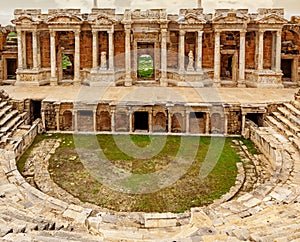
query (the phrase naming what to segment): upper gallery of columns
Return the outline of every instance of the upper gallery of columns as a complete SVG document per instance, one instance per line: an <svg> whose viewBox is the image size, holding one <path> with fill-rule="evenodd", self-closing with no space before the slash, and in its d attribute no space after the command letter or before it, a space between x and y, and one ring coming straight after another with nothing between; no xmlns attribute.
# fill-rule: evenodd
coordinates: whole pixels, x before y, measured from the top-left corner
<svg viewBox="0 0 300 242"><path fill-rule="evenodd" d="M150 9L146 10L136 9L128 9L122 14L116 13L116 9L93 8L90 13L81 13L80 9L49 9L48 13L44 13L39 9L16 9L14 13L14 18L12 22L16 25L17 29L24 31L30 31L35 28L45 30L49 28L61 30L66 29L72 30L72 28L77 29L83 26L85 30L93 29L104 30L111 29L111 25L117 30L124 30L124 27L129 28L134 27L138 30L138 25L143 25L142 32L148 32L154 29L158 31L162 28L167 28L170 30L178 30L183 29L187 31L201 30L212 25L214 30L227 31L227 30L246 31L256 31L260 30L271 31L282 29L283 25L289 22L284 17L283 9L268 9L266 8L260 9L255 13L249 13L247 9L216 9L214 13L203 13L203 8L187 9L180 9L178 14L168 14L166 9Z"/></svg>

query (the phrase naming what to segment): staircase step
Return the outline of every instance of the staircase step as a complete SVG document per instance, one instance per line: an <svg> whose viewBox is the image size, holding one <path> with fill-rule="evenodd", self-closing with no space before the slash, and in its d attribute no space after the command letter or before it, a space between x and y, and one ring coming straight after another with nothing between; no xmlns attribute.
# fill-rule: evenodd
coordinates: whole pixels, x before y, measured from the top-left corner
<svg viewBox="0 0 300 242"><path fill-rule="evenodd" d="M298 109L293 105L290 103L284 103L284 106L288 109L293 113L297 116L296 117L300 118L300 109Z"/></svg>
<svg viewBox="0 0 300 242"><path fill-rule="evenodd" d="M16 115L18 114L18 110L14 110L12 111L3 117L0 121L0 127L2 127L12 118Z"/></svg>
<svg viewBox="0 0 300 242"><path fill-rule="evenodd" d="M299 132L300 134L300 128L297 126L293 124L293 123L283 116L278 112L273 112L272 114L282 123L284 123L282 124L296 135L298 135Z"/></svg>
<svg viewBox="0 0 300 242"><path fill-rule="evenodd" d="M275 128L276 129L280 130L282 133L288 137L294 137L294 134L290 131L286 129L284 125L273 117L271 116L267 116L266 119L269 125Z"/></svg>
<svg viewBox="0 0 300 242"><path fill-rule="evenodd" d="M12 106L8 105L9 106L5 106L1 111L0 109L0 117L1 119L3 115L4 116L10 109L11 111Z"/></svg>
<svg viewBox="0 0 300 242"><path fill-rule="evenodd" d="M278 111L280 111L280 113L281 113L288 119L293 123L298 126L300 126L300 117L297 117L294 115L287 109L283 107L278 107Z"/></svg>
<svg viewBox="0 0 300 242"><path fill-rule="evenodd" d="M6 101L3 102L0 102L0 109L1 109L9 103Z"/></svg>
<svg viewBox="0 0 300 242"><path fill-rule="evenodd" d="M8 122L7 122L5 126L3 126L0 130L0 132L5 133L9 130L13 129L13 128L21 118L21 116L19 115L15 117Z"/></svg>

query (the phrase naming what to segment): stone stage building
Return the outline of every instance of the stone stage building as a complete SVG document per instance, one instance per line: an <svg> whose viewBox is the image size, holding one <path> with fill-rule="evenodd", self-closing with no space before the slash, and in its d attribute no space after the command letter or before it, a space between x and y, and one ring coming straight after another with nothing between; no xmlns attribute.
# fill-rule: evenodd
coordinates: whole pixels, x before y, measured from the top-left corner
<svg viewBox="0 0 300 242"><path fill-rule="evenodd" d="M287 87L296 89L300 84L299 79L300 17L292 17L290 22L285 19L283 9L258 9L257 13L250 13L245 9L230 10L226 9L218 9L212 14L205 14L200 3L196 9L180 9L178 14L167 14L166 9L127 10L122 14L118 14L115 9L93 8L89 14L81 13L79 9L54 9L44 13L39 10L15 10L14 27L2 28L1 39L1 84L12 84L17 86L66 85L83 86L113 88L117 92L132 86L143 88L181 88L185 90L192 87L197 88L227 87L234 88L280 88ZM243 107L238 103L224 103L216 101L208 103L198 101L182 103L170 100L171 104L162 99L161 102L149 102L142 97L134 103L115 104L112 100L119 101L115 99L105 101L96 99L98 103L76 105L74 100L25 100L23 104L31 113L30 118L42 117L46 130L61 131L132 132L141 130L147 132L207 134L241 134L247 117L260 124L264 114L268 112L268 105L262 104ZM86 123L81 129L78 123Z"/></svg>

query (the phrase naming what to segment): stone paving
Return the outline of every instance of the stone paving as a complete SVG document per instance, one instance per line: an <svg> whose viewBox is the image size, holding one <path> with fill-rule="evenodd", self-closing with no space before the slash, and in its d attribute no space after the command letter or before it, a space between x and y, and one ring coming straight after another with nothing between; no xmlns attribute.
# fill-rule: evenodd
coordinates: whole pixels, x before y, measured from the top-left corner
<svg viewBox="0 0 300 242"><path fill-rule="evenodd" d="M299 132L288 125L294 120L276 119L278 123L271 123L267 117L265 127L258 127L249 121L247 127L250 138L259 148L262 154L258 155L251 155L241 143L244 159L244 177L239 177L242 185L238 186L238 192L233 187L231 191L234 196L224 195L223 198L206 207L194 208L184 214L152 214L116 213L94 210L85 204L79 205L54 198L29 185L17 170L14 157L8 152L2 150L0 176L0 235L3 241L141 241L299 241L300 237L300 166L299 143ZM292 105L290 109L294 116L298 118L299 100L285 103L285 107ZM57 144L53 143L44 153L41 160L45 159ZM269 115L274 118L279 110Z"/></svg>

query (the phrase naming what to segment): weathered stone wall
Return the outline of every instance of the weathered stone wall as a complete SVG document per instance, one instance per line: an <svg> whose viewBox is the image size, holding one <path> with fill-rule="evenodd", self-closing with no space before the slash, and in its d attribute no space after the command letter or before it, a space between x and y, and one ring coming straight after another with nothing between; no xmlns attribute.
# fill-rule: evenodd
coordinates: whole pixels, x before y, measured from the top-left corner
<svg viewBox="0 0 300 242"><path fill-rule="evenodd" d="M56 122L56 115L55 104L50 102L43 102L42 105L42 112L44 112L45 122L45 127L47 131L52 131L56 130L57 125Z"/></svg>
<svg viewBox="0 0 300 242"><path fill-rule="evenodd" d="M268 31L267 31L264 36L264 49L263 54L264 52L263 67L266 69L271 69L272 57L272 33Z"/></svg>
<svg viewBox="0 0 300 242"><path fill-rule="evenodd" d="M115 61L115 67L117 70L126 68L125 67L125 33L122 31L116 31L114 34L114 43Z"/></svg>
<svg viewBox="0 0 300 242"><path fill-rule="evenodd" d="M255 69L255 52L256 44L255 40L256 36L255 37L255 32L247 32L246 37L246 44L245 61L245 65L246 69Z"/></svg>
<svg viewBox="0 0 300 242"><path fill-rule="evenodd" d="M29 31L29 33L26 33L26 63L28 68L32 68L33 66L33 62L32 45L32 35Z"/></svg>
<svg viewBox="0 0 300 242"><path fill-rule="evenodd" d="M178 32L174 31L170 31L170 41L168 44L167 48L168 52L167 57L167 64L168 68L175 69L178 67L178 47L179 37Z"/></svg>
<svg viewBox="0 0 300 242"><path fill-rule="evenodd" d="M203 38L203 68L213 68L214 66L214 37L213 33L204 33Z"/></svg>
<svg viewBox="0 0 300 242"><path fill-rule="evenodd" d="M81 32L80 51L80 68L92 68L92 32L90 31L83 31Z"/></svg>
<svg viewBox="0 0 300 242"><path fill-rule="evenodd" d="M41 54L41 67L44 68L49 68L51 67L50 54L50 33L47 31L41 31L40 36Z"/></svg>
<svg viewBox="0 0 300 242"><path fill-rule="evenodd" d="M227 115L228 124L227 131L228 134L235 134L239 135L241 132L242 120L241 111L239 110L230 110Z"/></svg>

